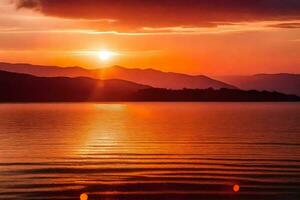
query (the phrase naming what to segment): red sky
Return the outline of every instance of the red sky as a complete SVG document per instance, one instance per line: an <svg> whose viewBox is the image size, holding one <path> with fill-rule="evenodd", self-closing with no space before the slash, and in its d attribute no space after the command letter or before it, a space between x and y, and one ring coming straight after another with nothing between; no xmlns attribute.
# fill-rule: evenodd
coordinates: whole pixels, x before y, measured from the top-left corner
<svg viewBox="0 0 300 200"><path fill-rule="evenodd" d="M46 65L72 66L77 65L90 68L94 68L113 65L120 65L128 67L154 68L166 71L174 71L195 74L220 75L291 72L300 74L300 2L296 0L246 0L242 1L230 0L162 0L158 1L150 0L101 0L0 0L0 61L7 62L21 62ZM113 54L112 58L106 62L99 60L97 54L101 50L110 50Z"/></svg>

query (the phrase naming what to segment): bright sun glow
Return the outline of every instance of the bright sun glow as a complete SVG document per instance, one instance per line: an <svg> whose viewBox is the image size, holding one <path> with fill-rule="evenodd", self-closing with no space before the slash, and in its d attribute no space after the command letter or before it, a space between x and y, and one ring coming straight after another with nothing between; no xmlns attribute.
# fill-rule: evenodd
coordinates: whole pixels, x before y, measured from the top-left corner
<svg viewBox="0 0 300 200"><path fill-rule="evenodd" d="M111 51L106 50L102 50L98 52L98 56L101 61L107 61L111 59L112 59L113 56L115 56L115 53Z"/></svg>

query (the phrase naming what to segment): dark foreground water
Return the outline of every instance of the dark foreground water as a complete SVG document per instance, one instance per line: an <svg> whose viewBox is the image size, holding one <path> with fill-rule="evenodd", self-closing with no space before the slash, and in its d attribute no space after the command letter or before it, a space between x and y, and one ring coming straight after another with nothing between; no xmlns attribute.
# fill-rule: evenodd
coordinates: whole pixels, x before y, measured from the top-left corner
<svg viewBox="0 0 300 200"><path fill-rule="evenodd" d="M232 199L236 200L251 199L300 200L300 103L121 103L118 104L0 104L0 199L6 200L41 199L78 199L82 193L86 193L93 200L103 199L107 200L122 199L142 200L149 199ZM233 192L232 188L235 183L240 186L239 192Z"/></svg>

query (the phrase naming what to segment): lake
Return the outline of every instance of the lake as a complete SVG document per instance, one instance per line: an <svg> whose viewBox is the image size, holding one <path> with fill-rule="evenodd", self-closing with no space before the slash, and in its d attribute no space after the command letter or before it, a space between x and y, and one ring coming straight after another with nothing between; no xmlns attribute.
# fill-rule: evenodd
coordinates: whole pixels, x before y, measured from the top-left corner
<svg viewBox="0 0 300 200"><path fill-rule="evenodd" d="M91 104L87 103L77 104L0 104L0 199L11 200L46 199L79 199L81 194L86 193L90 199L103 199L107 200L122 199L142 200L147 199L236 199L265 199L292 200L300 199L300 103L107 103ZM233 185L240 187L234 192Z"/></svg>

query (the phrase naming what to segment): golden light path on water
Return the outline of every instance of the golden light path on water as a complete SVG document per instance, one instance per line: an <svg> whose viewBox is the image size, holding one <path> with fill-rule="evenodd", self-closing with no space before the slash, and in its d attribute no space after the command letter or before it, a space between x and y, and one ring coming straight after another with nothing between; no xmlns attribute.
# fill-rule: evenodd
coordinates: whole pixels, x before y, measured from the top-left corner
<svg viewBox="0 0 300 200"><path fill-rule="evenodd" d="M134 200L145 199L233 199L287 199L294 200L298 199L300 184L300 125L297 121L300 117L300 105L287 103L126 103L102 104L0 104L0 199L13 200L17 199L28 200L41 198L46 199L130 199Z"/></svg>

